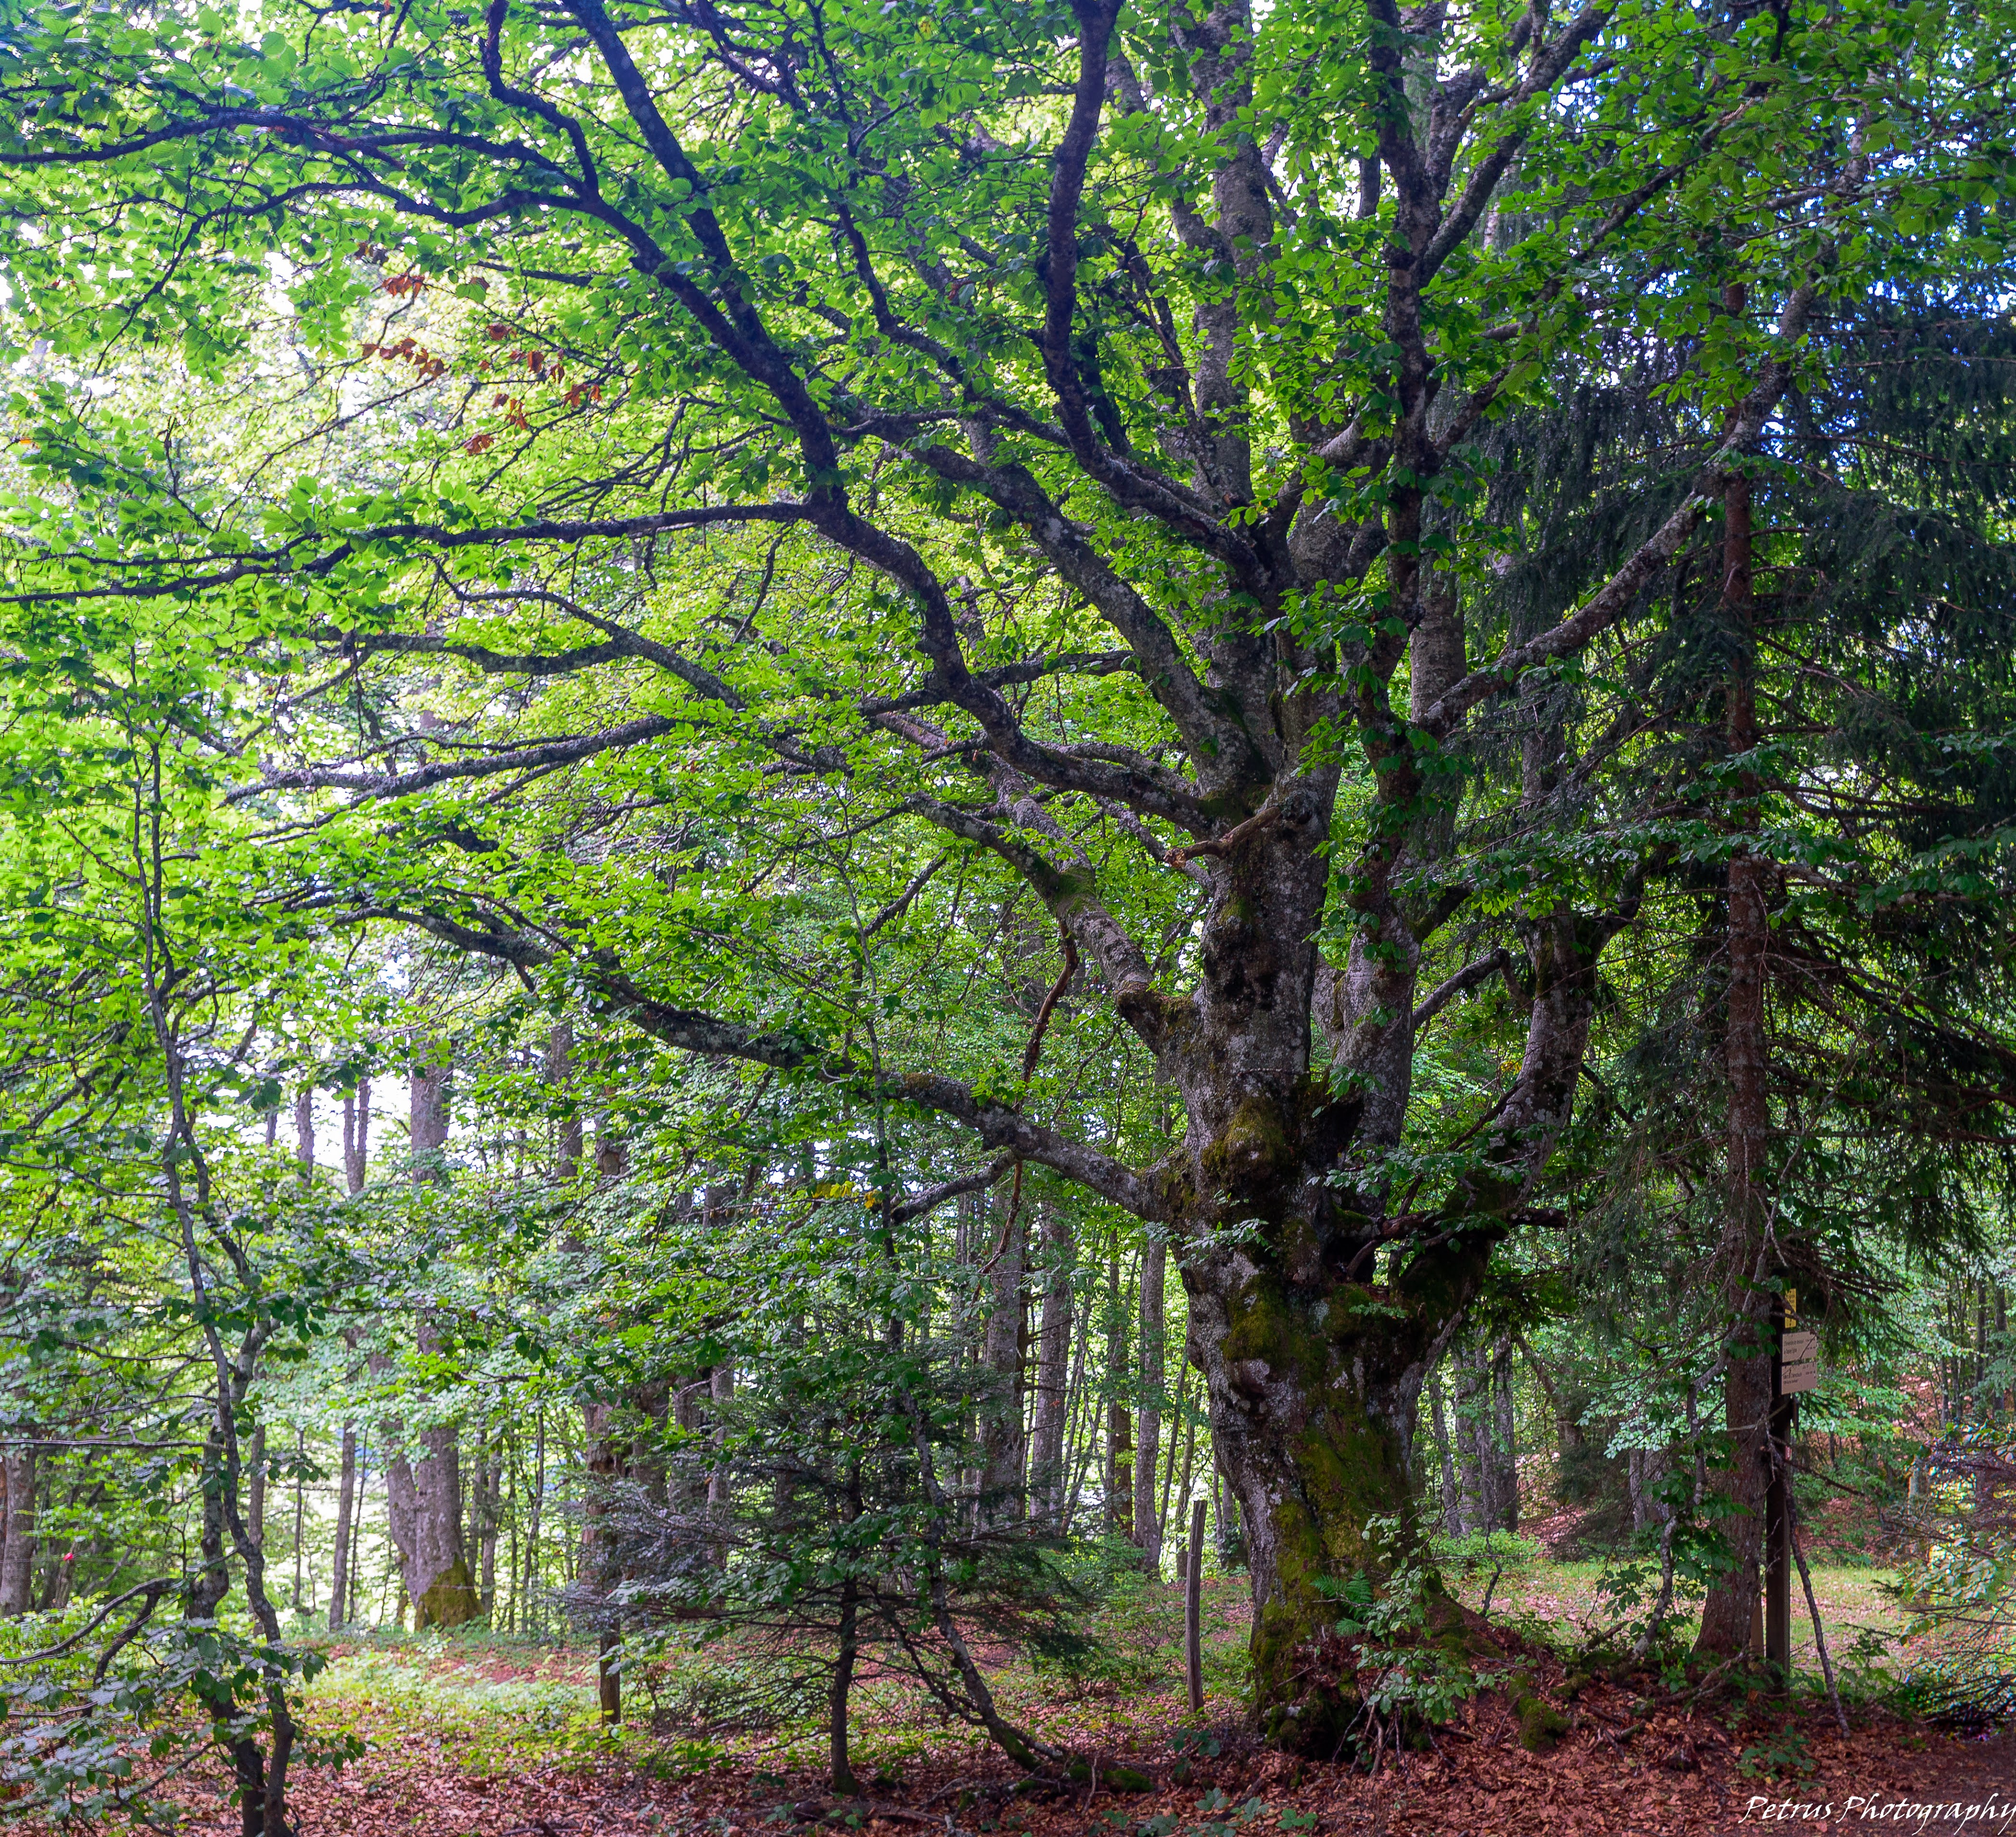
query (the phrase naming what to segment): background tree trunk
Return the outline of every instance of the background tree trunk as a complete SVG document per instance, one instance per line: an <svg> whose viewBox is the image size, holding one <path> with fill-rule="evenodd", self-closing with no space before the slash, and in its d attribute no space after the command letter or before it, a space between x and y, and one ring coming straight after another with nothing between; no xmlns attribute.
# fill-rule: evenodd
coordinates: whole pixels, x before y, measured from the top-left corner
<svg viewBox="0 0 2016 1837"><path fill-rule="evenodd" d="M1431 1374L1427 1382L1431 1403L1431 1426L1438 1457L1442 1529L1446 1535L1454 1536L1461 1534L1461 1514L1454 1456L1442 1389L1438 1375Z"/></svg>
<svg viewBox="0 0 2016 1837"><path fill-rule="evenodd" d="M1045 1285L1039 1344L1031 1468L1031 1507L1052 1530L1060 1529L1067 1500L1064 1459L1068 1398L1068 1373L1073 1334L1075 1247L1071 1221L1063 1206L1048 1201L1039 1208L1040 1234L1044 1248Z"/></svg>
<svg viewBox="0 0 2016 1837"><path fill-rule="evenodd" d="M1156 1489L1165 1363L1165 1301L1166 1247L1163 1239L1152 1233L1143 1251L1139 1312L1139 1424L1133 1475L1133 1538L1142 1551L1144 1566L1150 1578L1159 1578L1161 1569L1161 1519Z"/></svg>
<svg viewBox="0 0 2016 1837"><path fill-rule="evenodd" d="M367 1176L371 1082L368 1076L359 1079L355 1094L346 1094L343 1100L343 1145L347 1190L353 1195L363 1189Z"/></svg>
<svg viewBox="0 0 2016 1837"><path fill-rule="evenodd" d="M1127 1379L1126 1312L1121 1298L1120 1256L1116 1239L1108 1261L1107 1308L1107 1375L1108 1395L1105 1504L1109 1529L1117 1535L1127 1536L1132 1529L1133 1455L1131 1415L1124 1399Z"/></svg>
<svg viewBox="0 0 2016 1837"><path fill-rule="evenodd" d="M1027 1454L1023 1379L1024 1299L1024 1283L1028 1232L1027 1209L1012 1194L1003 1200L1003 1215L988 1279L991 1303L983 1334L983 1356L991 1392L981 1425L981 1508L983 1522L1000 1524L1016 1522L1024 1516Z"/></svg>
<svg viewBox="0 0 2016 1837"><path fill-rule="evenodd" d="M1494 1433L1491 1449L1492 1477L1492 1522L1494 1528L1507 1532L1517 1532L1519 1517L1519 1495L1514 1400L1512 1383L1512 1350L1510 1336L1501 1337L1492 1349L1491 1369Z"/></svg>
<svg viewBox="0 0 2016 1837"><path fill-rule="evenodd" d="M725 1457L711 1469L707 1484L708 1513L718 1533L712 1550L716 1566L726 1569L729 1554L728 1536L733 1512L730 1479ZM712 1440L717 1450L725 1449L728 1435L728 1414L733 1405L736 1386L735 1366L725 1360L713 1368L710 1381L710 1396L715 1425Z"/></svg>
<svg viewBox="0 0 2016 1837"><path fill-rule="evenodd" d="M0 1541L0 1615L15 1618L30 1608L37 1547L36 1522L37 1453L32 1447L8 1448L0 1462L4 1469L7 1507L4 1540Z"/></svg>
<svg viewBox="0 0 2016 1837"><path fill-rule="evenodd" d="M332 1632L346 1625L348 1616L348 1583L357 1476L357 1439L354 1426L345 1423L341 1436L332 1588L328 1623Z"/></svg>
<svg viewBox="0 0 2016 1837"><path fill-rule="evenodd" d="M404 1467L410 1536L401 1548L405 1584L413 1609L413 1629L463 1624L479 1616L481 1608L463 1543L464 1505L457 1424L452 1421L430 1425L416 1439L419 1458L401 1456L390 1467L392 1473ZM449 1130L451 1072L441 1049L437 1046L417 1054L411 1079L410 1137L415 1183L445 1181L445 1154ZM424 1313L416 1327L416 1349L423 1356L440 1349L439 1331Z"/></svg>
<svg viewBox="0 0 2016 1837"><path fill-rule="evenodd" d="M1763 1298L1755 1285L1765 1223L1764 1184L1769 1122L1763 983L1769 941L1768 865L1739 845L1727 868L1727 979L1724 1059L1728 1090L1725 1223L1717 1251L1730 1334L1724 1389L1725 1424L1733 1451L1722 1489L1733 1511L1723 1525L1731 1547L1733 1569L1708 1590L1695 1651L1702 1656L1727 1657L1748 1645L1759 1594L1763 1500L1768 1486L1771 1362ZM1748 754L1758 742L1754 672L1755 618L1751 488L1748 475L1733 472L1725 481L1722 614L1730 626L1732 663L1727 684L1727 744L1732 755ZM1755 828L1755 777L1746 773L1739 777L1741 828ZM1741 286L1730 289L1729 309L1740 314L1744 304Z"/></svg>
<svg viewBox="0 0 2016 1837"><path fill-rule="evenodd" d="M1481 1350L1470 1347L1456 1360L1456 1421L1460 1475L1458 1524L1460 1535L1469 1535L1485 1529L1490 1516L1488 1413Z"/></svg>
<svg viewBox="0 0 2016 1837"><path fill-rule="evenodd" d="M247 1444L244 1458L247 1499L245 1517L248 1536L253 1543L263 1547L267 1489L266 1428L263 1422L256 1426Z"/></svg>
<svg viewBox="0 0 2016 1837"><path fill-rule="evenodd" d="M315 1144L314 1108L314 1086L305 1084L297 1093L294 1106L294 1120L296 1133L296 1157L301 1168L303 1180L311 1178L315 1164Z"/></svg>

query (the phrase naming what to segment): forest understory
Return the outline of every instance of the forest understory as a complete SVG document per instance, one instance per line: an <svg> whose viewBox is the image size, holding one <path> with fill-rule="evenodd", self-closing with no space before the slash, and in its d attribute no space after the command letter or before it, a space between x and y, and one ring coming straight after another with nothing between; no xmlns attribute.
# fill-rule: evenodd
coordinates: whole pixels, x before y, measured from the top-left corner
<svg viewBox="0 0 2016 1837"><path fill-rule="evenodd" d="M2016 1830L2016 1728L1929 1724L1869 1699L1852 1702L1846 1739L1810 1669L1791 1694L1731 1680L1705 1695L1664 1687L1647 1675L1571 1678L1575 1620L1538 1619L1517 1603L1572 1613L1593 1605L1598 1565L1538 1559L1507 1578L1513 1612L1494 1616L1483 1673L1526 1679L1561 1716L1560 1731L1531 1749L1508 1691L1485 1688L1427 1741L1383 1755L1327 1762L1274 1752L1254 1734L1244 1652L1251 1621L1243 1577L1215 1578L1205 1589L1206 1696L1200 1712L1183 1700L1179 1591L1154 1590L1129 1619L1142 1657L1129 1680L1067 1693L1047 1690L997 1651L997 1688L1029 1728L1147 1781L1123 1791L1097 1778L1063 1785L1014 1768L988 1745L949 1730L897 1680L864 1679L859 1796L835 1796L810 1741L780 1732L720 1744L693 1742L675 1716L649 1712L623 1731L596 1729L594 1654L470 1635L340 1644L310 1713L326 1727L362 1738L362 1759L299 1775L292 1800L301 1837L721 1837L812 1829L1175 1837L1337 1832L1424 1837L1531 1832L1551 1837L1701 1837L1773 1828L1828 1835L1897 1828L1937 1837ZM1816 1595L1835 1635L1869 1624L1895 1631L1866 1567L1815 1567ZM219 1777L178 1793L191 1833L236 1837L241 1817Z"/></svg>

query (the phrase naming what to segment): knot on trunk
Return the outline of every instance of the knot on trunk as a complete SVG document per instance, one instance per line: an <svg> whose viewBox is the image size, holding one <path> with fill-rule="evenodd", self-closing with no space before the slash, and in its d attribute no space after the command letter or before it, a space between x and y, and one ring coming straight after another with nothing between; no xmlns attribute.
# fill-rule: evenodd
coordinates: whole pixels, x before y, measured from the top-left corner
<svg viewBox="0 0 2016 1837"><path fill-rule="evenodd" d="M1232 1361L1227 1367L1227 1378L1233 1390L1255 1404L1264 1399L1266 1384L1273 1373L1265 1360L1255 1358Z"/></svg>

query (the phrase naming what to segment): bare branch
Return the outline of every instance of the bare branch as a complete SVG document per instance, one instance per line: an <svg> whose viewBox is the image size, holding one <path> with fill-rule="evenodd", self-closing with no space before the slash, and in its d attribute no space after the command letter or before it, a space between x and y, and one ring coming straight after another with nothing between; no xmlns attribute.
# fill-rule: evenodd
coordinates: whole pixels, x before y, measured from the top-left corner
<svg viewBox="0 0 2016 1837"><path fill-rule="evenodd" d="M1510 968L1512 960L1510 953L1502 946L1471 962L1438 985L1414 1010L1411 1019L1412 1029L1417 1034L1449 1000Z"/></svg>

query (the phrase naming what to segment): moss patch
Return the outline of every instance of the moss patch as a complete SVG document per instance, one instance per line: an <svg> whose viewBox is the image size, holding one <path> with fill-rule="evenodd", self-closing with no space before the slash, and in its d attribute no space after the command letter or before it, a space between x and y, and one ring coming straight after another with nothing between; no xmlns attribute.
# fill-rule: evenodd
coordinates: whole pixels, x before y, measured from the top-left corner
<svg viewBox="0 0 2016 1837"><path fill-rule="evenodd" d="M479 1618L483 1610L466 1560L459 1557L448 1569L437 1576L414 1605L414 1625L416 1632L430 1626L459 1626Z"/></svg>
<svg viewBox="0 0 2016 1837"><path fill-rule="evenodd" d="M1122 1766L1103 1765L1097 1770L1097 1783L1113 1791L1139 1792L1152 1790L1154 1784L1151 1778L1141 1771ZM1082 1759L1073 1760L1065 1770L1067 1777L1076 1783L1089 1783L1094 1774L1091 1764Z"/></svg>
<svg viewBox="0 0 2016 1837"><path fill-rule="evenodd" d="M1515 1673L1507 1681L1507 1703L1518 1728L1521 1747L1538 1755L1550 1752L1569 1726L1568 1716L1540 1695L1532 1677L1525 1673Z"/></svg>

